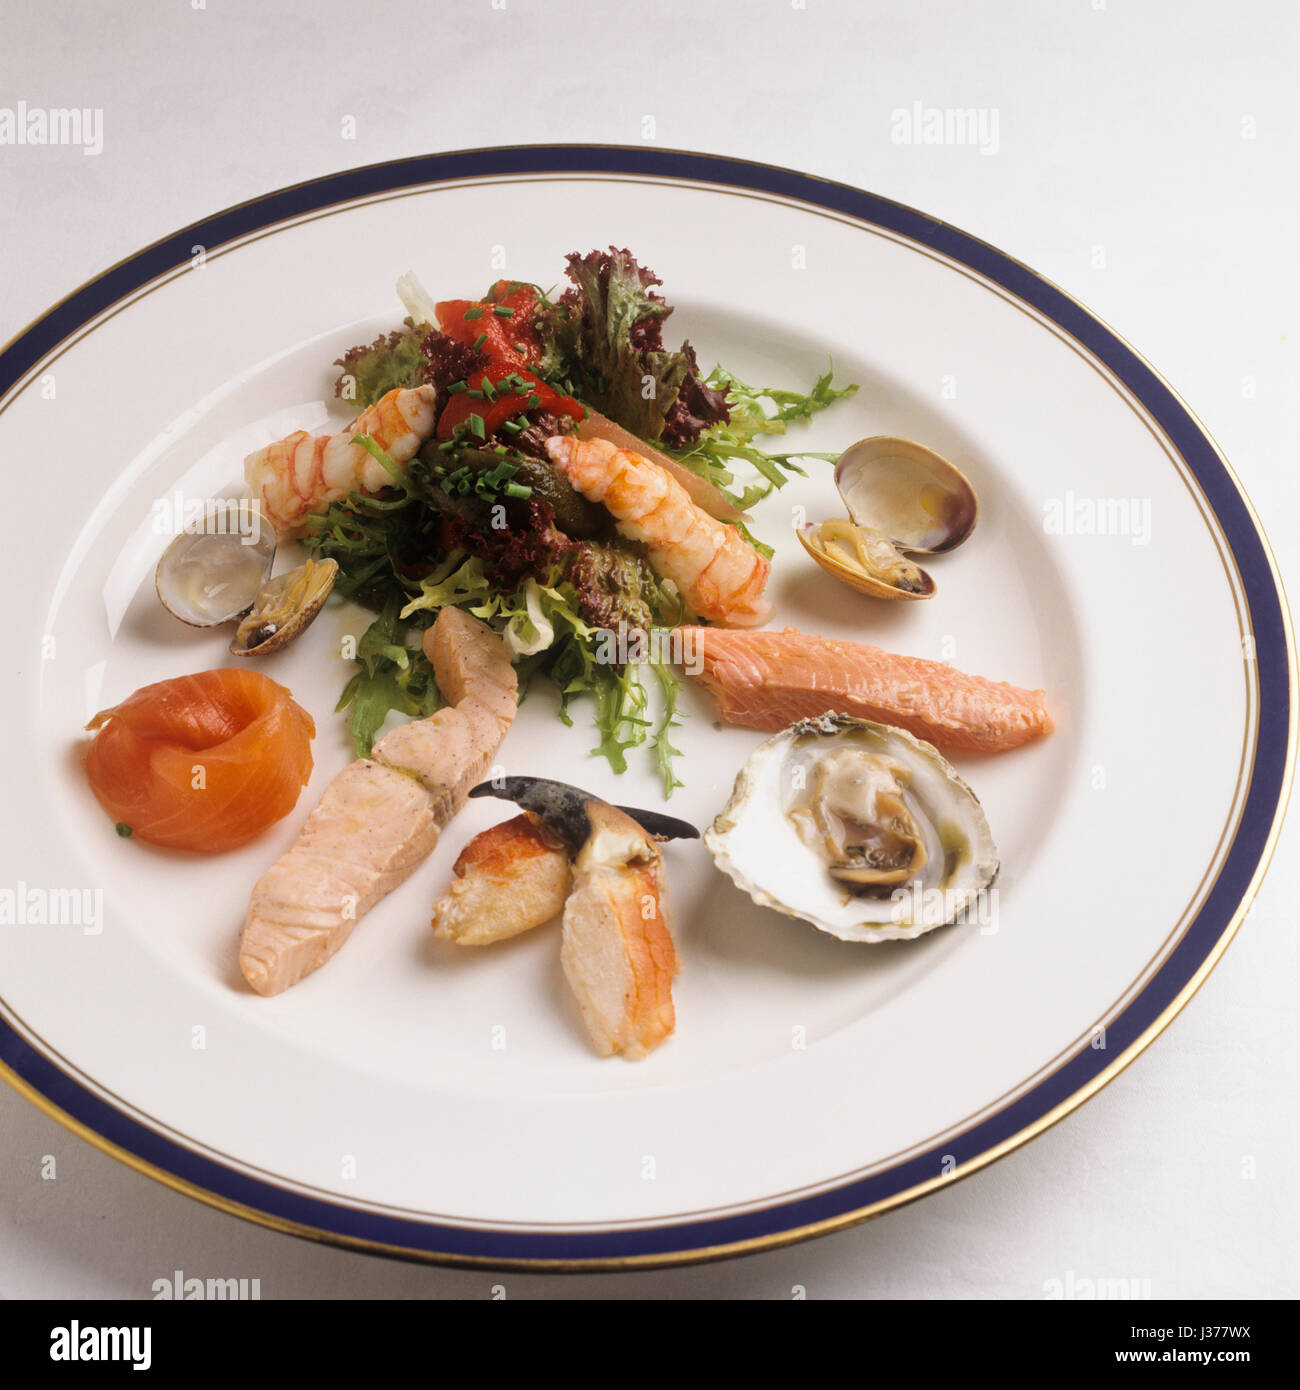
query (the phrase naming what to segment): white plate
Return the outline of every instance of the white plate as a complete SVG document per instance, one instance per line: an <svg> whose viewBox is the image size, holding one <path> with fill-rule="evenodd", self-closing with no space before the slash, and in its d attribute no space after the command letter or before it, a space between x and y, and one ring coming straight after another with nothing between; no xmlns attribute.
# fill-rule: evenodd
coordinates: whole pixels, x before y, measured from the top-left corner
<svg viewBox="0 0 1300 1390"><path fill-rule="evenodd" d="M1110 1079L1185 1002L1235 931L1271 852L1294 756L1293 657L1284 605L1262 534L1211 440L1143 361L1073 301L993 249L924 216L853 190L764 166L655 151L578 147L469 152L364 169L270 195L151 247L53 309L0 356L0 448L27 483L2 518L15 624L2 705L10 735L4 902L43 902L67 919L74 889L102 895L101 929L17 921L0 928L1 1057L8 1080L96 1143L196 1196L286 1230L443 1259L574 1265L683 1259L776 1243L863 1217L970 1171L1043 1128ZM992 919L877 948L851 947L751 905L692 843L668 848L683 960L676 1036L640 1066L593 1056L562 981L554 929L479 953L433 942L427 911L467 838L506 813L499 803L471 803L423 869L365 920L335 963L271 1001L242 987L235 949L251 883L286 845L349 750L333 705L350 670L337 639L364 626L360 610L329 609L304 641L263 666L317 716L316 772L295 813L250 847L212 859L168 855L116 837L80 773L78 731L90 713L150 681L226 663L225 637L185 630L157 607L150 573L163 543L150 521L161 499L207 495L239 479L243 454L283 432L345 418L329 399L332 357L400 319L391 282L413 267L436 298L478 294L499 273L553 283L567 253L614 242L656 268L677 311L667 332L753 381L805 388L827 364L862 388L789 442L828 451L875 432L919 438L961 465L981 495L982 521L968 545L933 564L940 592L931 604L882 605L842 590L804 557L790 520L839 513L827 465L758 506L756 532L777 548L771 587L779 624L880 645L1049 692L1058 728L1048 740L1004 756L956 760L984 803L1003 859ZM566 731L542 688L526 704L502 752L508 772L562 777L625 803L663 804L646 753L619 779L596 757L584 714ZM689 691L677 814L707 825L760 734L716 726L708 697Z"/></svg>

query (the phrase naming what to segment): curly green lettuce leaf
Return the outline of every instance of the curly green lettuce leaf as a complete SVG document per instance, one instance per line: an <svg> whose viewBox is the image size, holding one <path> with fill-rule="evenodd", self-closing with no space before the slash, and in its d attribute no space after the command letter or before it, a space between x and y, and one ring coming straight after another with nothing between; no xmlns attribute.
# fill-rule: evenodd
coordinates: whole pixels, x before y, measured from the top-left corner
<svg viewBox="0 0 1300 1390"><path fill-rule="evenodd" d="M426 362L420 346L431 330L429 324L415 324L408 316L404 328L378 337L371 344L354 346L334 362L342 369L335 383L335 395L356 405L358 412L367 408L392 389L416 385Z"/></svg>
<svg viewBox="0 0 1300 1390"><path fill-rule="evenodd" d="M770 452L759 448L751 442L761 435L784 435L789 424L810 420L816 413L859 390L855 383L835 388L831 369L817 379L809 393L773 388L753 388L719 365L708 376L709 383L727 391L731 407L731 419L708 429L690 449L665 451L716 487L743 511L788 483L790 474L805 475L796 459L836 460L839 454L808 451ZM746 479L737 473L737 466L758 476Z"/></svg>
<svg viewBox="0 0 1300 1390"><path fill-rule="evenodd" d="M809 392L804 393L777 388L757 388L749 385L718 364L708 376L709 384L727 391L731 404L731 420L714 433L724 434L733 443L747 443L760 434L784 434L789 424L808 420L840 399L854 395L859 389L857 383L838 388L833 385L833 368L818 378Z"/></svg>
<svg viewBox="0 0 1300 1390"><path fill-rule="evenodd" d="M595 700L595 723L601 739L592 753L606 758L613 772L622 774L627 768L627 752L645 742L651 722L646 716L647 696L636 662L620 666L602 659L593 643L571 639L557 645L548 673L561 692L560 718L568 727L574 724L569 708L574 700L587 694Z"/></svg>
<svg viewBox="0 0 1300 1390"><path fill-rule="evenodd" d="M677 702L680 691L680 683L670 666L661 661L653 660L649 664L660 686L662 702L662 714L653 736L652 744L656 765L660 775L665 799L670 798L674 789L685 784L676 777L673 760L681 755L681 751L672 744L669 738L670 730L681 725L677 710Z"/></svg>
<svg viewBox="0 0 1300 1390"><path fill-rule="evenodd" d="M361 669L352 677L342 694L335 710L347 712L349 730L357 757L370 757L376 735L390 713L394 711L411 718L424 718L438 710L441 702L432 668L420 647L407 646L406 629L399 616L399 600L394 596L358 641L355 660Z"/></svg>
<svg viewBox="0 0 1300 1390"><path fill-rule="evenodd" d="M585 621L578 592L565 579L549 584L530 579L514 594L501 594L485 573L481 557L458 557L453 569L444 568L421 583L420 593L401 609L402 619L433 613L450 603L465 608L501 633L514 658L546 673L560 691L560 719L572 728L571 704L581 696L591 696L595 704L595 723L601 739L592 752L606 758L614 772L626 771L628 750L645 743L653 722L648 716L648 697L640 672L640 663L630 661L621 666L608 658L604 630ZM665 736L675 710L675 700L656 735L655 758L664 780L666 795L677 782L671 772L671 761L676 752ZM672 674L658 673L661 683Z"/></svg>

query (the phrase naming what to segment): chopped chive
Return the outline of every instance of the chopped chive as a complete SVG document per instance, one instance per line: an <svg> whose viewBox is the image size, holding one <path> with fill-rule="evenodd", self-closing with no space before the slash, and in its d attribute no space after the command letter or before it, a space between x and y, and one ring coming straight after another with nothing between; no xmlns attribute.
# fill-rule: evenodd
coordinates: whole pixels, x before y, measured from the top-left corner
<svg viewBox="0 0 1300 1390"><path fill-rule="evenodd" d="M459 441L453 437L441 443L437 446L440 451L448 451L456 447Z"/></svg>
<svg viewBox="0 0 1300 1390"><path fill-rule="evenodd" d="M482 348L486 341L486 333L480 333L474 342L473 347L476 351Z"/></svg>
<svg viewBox="0 0 1300 1390"><path fill-rule="evenodd" d="M462 392L468 389L468 382L464 380L460 380L451 384L447 389L450 394L454 394Z"/></svg>
<svg viewBox="0 0 1300 1390"><path fill-rule="evenodd" d="M471 321L479 319L483 316L484 310L481 305L473 305L465 310L463 317L465 321Z"/></svg>
<svg viewBox="0 0 1300 1390"><path fill-rule="evenodd" d="M513 498L524 499L530 498L532 494L532 490L531 486L511 482L507 482L504 486L503 491L505 496Z"/></svg>
<svg viewBox="0 0 1300 1390"><path fill-rule="evenodd" d="M494 447L494 453L501 455L505 455L509 452L506 446L502 445L498 445Z"/></svg>
<svg viewBox="0 0 1300 1390"><path fill-rule="evenodd" d="M515 312L514 308L502 305L498 305L493 308L493 315L505 318L512 317Z"/></svg>
<svg viewBox="0 0 1300 1390"><path fill-rule="evenodd" d="M522 356L526 357L527 353L525 347L520 344L512 344L514 350Z"/></svg>
<svg viewBox="0 0 1300 1390"><path fill-rule="evenodd" d="M528 398L526 408L533 409L541 406L542 402L541 397L533 392Z"/></svg>
<svg viewBox="0 0 1300 1390"><path fill-rule="evenodd" d="M133 833L133 828L129 825L123 822L117 822L115 828L117 835L123 838L129 838Z"/></svg>
<svg viewBox="0 0 1300 1390"><path fill-rule="evenodd" d="M466 422L470 432L477 438L481 440L486 439L486 432L483 418L476 413L472 413L467 418Z"/></svg>
<svg viewBox="0 0 1300 1390"><path fill-rule="evenodd" d="M484 394L483 390L475 388L467 390L468 397L476 399L484 399Z"/></svg>
<svg viewBox="0 0 1300 1390"><path fill-rule="evenodd" d="M497 393L486 373L482 378L481 387L482 385L482 395L491 401L495 401Z"/></svg>
<svg viewBox="0 0 1300 1390"><path fill-rule="evenodd" d="M507 419L502 422L500 428L510 434L516 434L522 431L524 427L520 422L512 419Z"/></svg>

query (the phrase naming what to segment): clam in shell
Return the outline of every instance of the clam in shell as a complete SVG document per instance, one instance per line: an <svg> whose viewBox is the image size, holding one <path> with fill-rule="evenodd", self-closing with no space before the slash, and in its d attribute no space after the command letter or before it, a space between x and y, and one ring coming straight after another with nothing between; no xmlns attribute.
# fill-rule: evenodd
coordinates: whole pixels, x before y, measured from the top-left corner
<svg viewBox="0 0 1300 1390"><path fill-rule="evenodd" d="M756 902L845 940L870 943L913 938L973 912L998 871L997 851L978 799L933 746L894 726L829 714L793 725L760 745L740 772L731 798L703 838L717 865Z"/></svg>
<svg viewBox="0 0 1300 1390"><path fill-rule="evenodd" d="M234 621L250 609L270 573L276 550L274 530L268 524L259 526L251 535L235 530L188 529L175 537L166 548L155 570L155 589L165 609L192 627L211 627Z"/></svg>
<svg viewBox="0 0 1300 1390"><path fill-rule="evenodd" d="M845 584L864 594L894 600L931 598L936 586L931 576L902 553L942 553L957 547L970 535L978 518L978 501L968 479L947 459L915 441L893 436L874 436L852 445L839 459L835 472L836 485L850 517L806 525L798 531L801 542L821 567Z"/></svg>
<svg viewBox="0 0 1300 1390"><path fill-rule="evenodd" d="M935 591L934 580L929 574L901 553L889 538L879 531L859 526L850 521L833 519L820 523L809 523L798 530L799 540L818 563L840 581L862 593L897 600L930 598Z"/></svg>
<svg viewBox="0 0 1300 1390"><path fill-rule="evenodd" d="M304 564L273 579L262 588L251 608L239 625L230 644L232 654L245 657L265 655L280 650L298 637L314 621L335 583L339 570L337 562L332 559L319 560L309 559Z"/></svg>

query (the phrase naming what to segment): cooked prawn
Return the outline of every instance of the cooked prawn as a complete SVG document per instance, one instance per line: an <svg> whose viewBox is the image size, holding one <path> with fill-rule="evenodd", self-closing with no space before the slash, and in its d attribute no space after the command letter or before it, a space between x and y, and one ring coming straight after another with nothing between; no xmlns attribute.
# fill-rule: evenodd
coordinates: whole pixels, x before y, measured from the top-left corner
<svg viewBox="0 0 1300 1390"><path fill-rule="evenodd" d="M394 481L382 464L353 439L358 434L367 434L399 465L409 462L432 431L437 420L438 394L431 385L411 389L394 388L354 419L346 429L334 435L314 436L300 430L246 457L245 474L254 495L261 498L264 510L281 538L302 535L307 517L356 491L377 492Z"/></svg>
<svg viewBox="0 0 1300 1390"><path fill-rule="evenodd" d="M557 436L547 440L547 453L555 466L587 499L603 503L615 518L619 534L647 545L649 562L657 574L674 582L695 615L735 626L758 626L770 617L771 608L762 595L770 566L735 528L718 521L696 504L675 478L640 455L620 449L603 439L580 440L570 436Z"/></svg>

